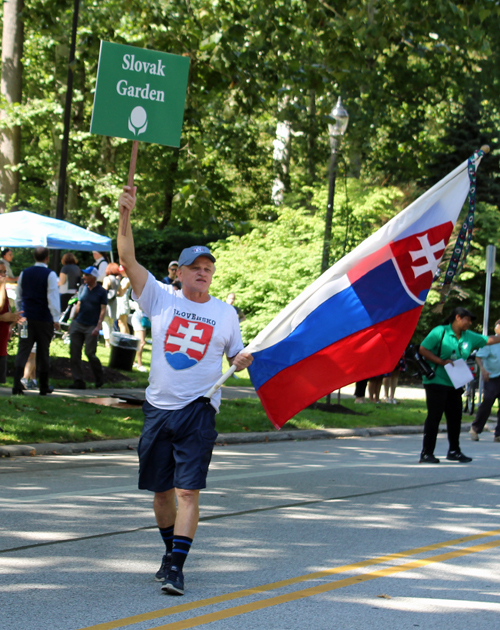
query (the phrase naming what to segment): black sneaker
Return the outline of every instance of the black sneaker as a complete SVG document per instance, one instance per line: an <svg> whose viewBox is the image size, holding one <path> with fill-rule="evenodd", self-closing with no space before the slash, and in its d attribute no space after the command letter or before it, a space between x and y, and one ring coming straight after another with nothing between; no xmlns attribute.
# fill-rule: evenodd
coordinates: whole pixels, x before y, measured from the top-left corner
<svg viewBox="0 0 500 630"><path fill-rule="evenodd" d="M80 389L85 390L86 388L86 383L82 380L75 380L72 384L67 387L70 389Z"/></svg>
<svg viewBox="0 0 500 630"><path fill-rule="evenodd" d="M40 389L39 394L39 395L43 396L52 394L54 391L54 387L52 386L50 386L46 389Z"/></svg>
<svg viewBox="0 0 500 630"><path fill-rule="evenodd" d="M162 592L172 595L184 595L184 583L183 574L181 570L176 567L170 567L165 580L161 588Z"/></svg>
<svg viewBox="0 0 500 630"><path fill-rule="evenodd" d="M421 454L420 458L419 463L424 463L437 464L441 461L432 454Z"/></svg>
<svg viewBox="0 0 500 630"><path fill-rule="evenodd" d="M446 458L451 461L456 461L462 463L468 463L472 461L472 458L466 456L460 451L452 451L454 452L449 451Z"/></svg>
<svg viewBox="0 0 500 630"><path fill-rule="evenodd" d="M20 387L13 387L12 390L12 395L24 395L24 387L22 386Z"/></svg>
<svg viewBox="0 0 500 630"><path fill-rule="evenodd" d="M167 575L170 567L171 559L171 554L165 554L162 559L161 565L155 576L155 581L159 581L161 582L165 581Z"/></svg>

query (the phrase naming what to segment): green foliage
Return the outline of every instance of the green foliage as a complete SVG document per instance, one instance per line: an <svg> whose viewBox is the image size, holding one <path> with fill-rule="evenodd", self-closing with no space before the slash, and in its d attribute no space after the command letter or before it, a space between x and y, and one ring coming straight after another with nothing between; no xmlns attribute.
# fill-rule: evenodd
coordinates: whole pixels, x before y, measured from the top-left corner
<svg viewBox="0 0 500 630"><path fill-rule="evenodd" d="M169 261L178 259L182 249L196 245L205 245L214 238L214 234L207 234L183 230L174 226L169 226L161 230L153 230L145 228L134 229L134 238L137 258L141 264L147 268L156 278L161 279L167 275Z"/></svg>
<svg viewBox="0 0 500 630"><path fill-rule="evenodd" d="M224 300L229 292L236 292L236 302L248 318L240 325L246 344L292 300L320 275L324 228L324 210L326 206L326 190L321 190L313 195L309 208L284 206L278 209L268 207L267 211L278 213L275 221L255 221L250 232L242 236L231 236L212 245L217 270L212 286L211 293ZM400 208L398 204L403 195L398 189L369 186L350 178L345 183L345 191L338 187L334 207L334 224L332 232L332 254L336 261L393 216ZM350 220L346 224L346 212Z"/></svg>
<svg viewBox="0 0 500 630"><path fill-rule="evenodd" d="M80 3L76 59L72 67L74 91L71 118L66 216L72 222L109 235L117 232L117 198L127 178L131 147L128 141L89 134L101 39L189 56L191 64L180 149L141 144L137 164L138 203L132 217L138 244L138 258L160 278L183 246L231 237L220 248L216 289L221 295L235 289L239 305L250 315L242 327L249 339L298 292L318 275L329 159L328 116L339 94L350 114L350 124L341 146L345 161L339 164L331 263L349 251L419 194L417 189L439 179L487 140L493 149L478 171L479 200L486 204L479 211L474 248L460 282L470 307L481 311L484 274L481 268L487 237L498 233L498 131L500 124L499 6L489 0L460 3L444 0L337 1L264 0L129 0L105 0ZM55 214L73 4L62 0L24 0L23 102L8 106L3 100L1 126L22 125L19 205L43 214ZM269 205L274 174L273 145L278 121L287 121L293 129L287 207L279 210ZM429 326L435 319L426 306L421 323ZM245 269L247 248L254 255ZM464 294L454 292L450 304ZM238 271L231 269L233 257Z"/></svg>

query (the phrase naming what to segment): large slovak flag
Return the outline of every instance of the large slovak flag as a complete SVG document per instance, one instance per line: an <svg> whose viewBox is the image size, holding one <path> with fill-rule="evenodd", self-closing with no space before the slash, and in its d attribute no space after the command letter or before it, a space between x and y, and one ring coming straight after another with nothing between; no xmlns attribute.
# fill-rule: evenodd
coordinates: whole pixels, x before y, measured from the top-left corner
<svg viewBox="0 0 500 630"><path fill-rule="evenodd" d="M468 165L466 161L329 269L288 305L249 345L247 350L253 354L254 361L249 370L251 379L269 419L278 429L298 412L327 394L350 383L392 371L395 367L411 339L433 279L469 190Z"/></svg>

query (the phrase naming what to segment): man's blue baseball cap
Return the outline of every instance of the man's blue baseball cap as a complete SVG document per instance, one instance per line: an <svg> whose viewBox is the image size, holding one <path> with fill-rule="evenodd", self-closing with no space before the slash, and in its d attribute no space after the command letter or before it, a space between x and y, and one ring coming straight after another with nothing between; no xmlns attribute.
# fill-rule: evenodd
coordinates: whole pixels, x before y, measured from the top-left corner
<svg viewBox="0 0 500 630"><path fill-rule="evenodd" d="M82 273L86 275L91 275L97 278L99 275L98 269L92 266L90 266L83 270L82 269Z"/></svg>
<svg viewBox="0 0 500 630"><path fill-rule="evenodd" d="M180 267L184 265L191 265L198 257L203 256L208 257L214 264L216 261L214 257L206 246L192 246L192 247L183 249L179 258L178 266Z"/></svg>

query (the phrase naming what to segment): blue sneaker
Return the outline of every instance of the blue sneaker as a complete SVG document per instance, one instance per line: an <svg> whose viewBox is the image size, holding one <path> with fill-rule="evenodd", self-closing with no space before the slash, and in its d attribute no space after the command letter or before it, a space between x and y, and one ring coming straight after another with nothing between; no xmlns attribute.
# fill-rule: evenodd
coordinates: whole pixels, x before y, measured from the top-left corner
<svg viewBox="0 0 500 630"><path fill-rule="evenodd" d="M181 570L176 567L170 567L166 578L161 588L162 592L172 595L184 595L184 583L183 574Z"/></svg>
<svg viewBox="0 0 500 630"><path fill-rule="evenodd" d="M163 582L165 579L169 570L171 561L171 554L165 554L162 559L161 565L155 576L155 581Z"/></svg>

